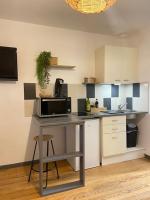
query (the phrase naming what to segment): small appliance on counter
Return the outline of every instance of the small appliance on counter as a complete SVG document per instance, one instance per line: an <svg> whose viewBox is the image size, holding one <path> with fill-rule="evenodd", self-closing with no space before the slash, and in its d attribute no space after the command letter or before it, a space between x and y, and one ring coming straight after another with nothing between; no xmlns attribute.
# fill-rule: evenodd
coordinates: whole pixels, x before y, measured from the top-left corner
<svg viewBox="0 0 150 200"><path fill-rule="evenodd" d="M63 116L67 115L71 113L71 97L63 98L58 97L60 98L37 98L36 101L36 110L37 108L36 114L40 117L48 117L59 116Z"/></svg>
<svg viewBox="0 0 150 200"><path fill-rule="evenodd" d="M57 78L55 83L55 87L54 96L57 97L67 97L68 96L67 93L68 93L67 90L67 84L64 84L64 80L59 78Z"/></svg>
<svg viewBox="0 0 150 200"><path fill-rule="evenodd" d="M99 103L97 98L95 102L95 107L98 108L99 107Z"/></svg>

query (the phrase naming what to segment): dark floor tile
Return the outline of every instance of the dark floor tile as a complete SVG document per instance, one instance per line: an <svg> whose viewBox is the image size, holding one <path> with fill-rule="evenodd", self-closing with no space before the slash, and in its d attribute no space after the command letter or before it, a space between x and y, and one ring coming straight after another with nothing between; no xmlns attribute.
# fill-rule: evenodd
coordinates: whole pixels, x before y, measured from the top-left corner
<svg viewBox="0 0 150 200"><path fill-rule="evenodd" d="M80 112L81 113L86 111L86 99L78 99L77 102L78 100L77 104L78 102L78 112Z"/></svg>
<svg viewBox="0 0 150 200"><path fill-rule="evenodd" d="M89 98L95 98L95 84L87 84L86 87L86 97Z"/></svg>
<svg viewBox="0 0 150 200"><path fill-rule="evenodd" d="M126 108L132 110L133 110L133 98L131 97L127 97L126 100L127 105Z"/></svg>
<svg viewBox="0 0 150 200"><path fill-rule="evenodd" d="M119 85L116 85L112 84L111 87L111 97L119 97Z"/></svg>
<svg viewBox="0 0 150 200"><path fill-rule="evenodd" d="M24 83L24 100L31 100L36 98L36 84L34 83Z"/></svg>
<svg viewBox="0 0 150 200"><path fill-rule="evenodd" d="M140 97L140 83L134 83L133 86L133 97Z"/></svg>
<svg viewBox="0 0 150 200"><path fill-rule="evenodd" d="M107 108L109 110L111 110L111 98L104 98L103 101L103 106Z"/></svg>

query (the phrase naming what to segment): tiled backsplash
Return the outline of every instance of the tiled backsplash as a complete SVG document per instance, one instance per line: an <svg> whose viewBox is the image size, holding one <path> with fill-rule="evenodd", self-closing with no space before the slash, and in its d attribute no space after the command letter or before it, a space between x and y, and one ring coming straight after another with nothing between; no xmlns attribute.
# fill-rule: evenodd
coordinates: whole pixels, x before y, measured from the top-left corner
<svg viewBox="0 0 150 200"><path fill-rule="evenodd" d="M115 110L118 109L118 105L122 104L126 104L127 105L123 108L126 109L131 109L141 111L148 111L149 109L149 86L147 83L143 83L139 84L140 83L134 83L136 84L122 85L96 85L95 88L95 95L96 93L95 99L96 97L99 101L99 105L108 107L108 110L110 107ZM110 105L111 102L111 107Z"/></svg>
<svg viewBox="0 0 150 200"><path fill-rule="evenodd" d="M106 85L94 85L72 84L68 84L67 91L68 89L68 96L72 98L72 112L76 112L85 106L80 104L83 104L83 101L85 105L85 100L88 96L90 99L91 103L94 103L97 98L99 102L99 107L106 107L109 109L115 110L118 109L118 105L123 104L128 104L126 105L125 105L124 109L131 109L141 111L148 111L149 109L149 85L146 83L135 83L137 84L121 85L110 85L112 84ZM35 83L24 83L24 89L25 111L25 115L28 116L33 112L33 102L35 98L39 96L40 91L38 87ZM53 95L54 93L54 84L50 84L47 89L44 90L45 94L49 94Z"/></svg>

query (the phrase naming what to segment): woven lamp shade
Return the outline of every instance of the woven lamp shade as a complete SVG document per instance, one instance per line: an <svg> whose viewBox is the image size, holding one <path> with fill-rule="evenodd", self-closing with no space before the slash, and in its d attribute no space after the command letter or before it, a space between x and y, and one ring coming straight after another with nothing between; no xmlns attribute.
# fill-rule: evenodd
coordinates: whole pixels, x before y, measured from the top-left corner
<svg viewBox="0 0 150 200"><path fill-rule="evenodd" d="M83 13L99 13L106 10L108 8L112 6L117 0L66 0L66 1L69 5L71 7L75 10Z"/></svg>

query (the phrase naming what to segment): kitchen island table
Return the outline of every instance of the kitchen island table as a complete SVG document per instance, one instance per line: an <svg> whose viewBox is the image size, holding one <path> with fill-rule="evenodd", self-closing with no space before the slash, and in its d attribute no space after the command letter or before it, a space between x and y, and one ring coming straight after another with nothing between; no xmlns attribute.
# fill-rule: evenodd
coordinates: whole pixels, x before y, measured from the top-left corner
<svg viewBox="0 0 150 200"><path fill-rule="evenodd" d="M70 115L68 116L61 117L45 118L40 118L37 116L33 116L34 119L39 129L39 157L40 165L39 172L40 170L39 177L39 189L40 193L42 196L51 194L77 188L85 185L85 178L84 159L84 120L79 118L75 116ZM66 127L70 125L75 125L73 126L79 125L80 127L80 150L76 152L72 152L59 155L55 155L47 157L45 157L43 156L43 152L44 146L43 148L43 143L42 139L43 129L49 127L49 128L54 127L61 127L68 128ZM64 160L65 159L72 158L75 157L79 157L80 159L80 170L79 175L80 173L80 180L65 184L62 184L58 186L54 186L49 188L43 188L43 164L46 163L54 161Z"/></svg>

